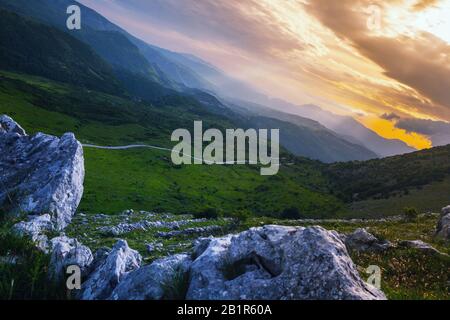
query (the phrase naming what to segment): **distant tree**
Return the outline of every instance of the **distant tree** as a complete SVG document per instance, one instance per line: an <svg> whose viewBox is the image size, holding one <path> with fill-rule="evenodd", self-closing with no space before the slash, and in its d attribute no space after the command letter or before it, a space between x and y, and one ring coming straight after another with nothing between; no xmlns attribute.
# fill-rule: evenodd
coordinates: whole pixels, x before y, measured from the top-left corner
<svg viewBox="0 0 450 320"><path fill-rule="evenodd" d="M281 215L281 218L286 219L299 219L302 217L298 208L296 207L292 207L284 209Z"/></svg>

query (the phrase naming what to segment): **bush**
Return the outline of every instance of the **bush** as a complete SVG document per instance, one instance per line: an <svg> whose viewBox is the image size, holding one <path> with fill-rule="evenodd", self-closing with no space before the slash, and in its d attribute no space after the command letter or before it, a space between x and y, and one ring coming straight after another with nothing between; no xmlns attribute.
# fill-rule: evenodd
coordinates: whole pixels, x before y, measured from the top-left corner
<svg viewBox="0 0 450 320"><path fill-rule="evenodd" d="M247 210L239 210L234 212L229 216L232 218L238 221L239 222L246 222L251 216L251 212Z"/></svg>
<svg viewBox="0 0 450 320"><path fill-rule="evenodd" d="M302 218L302 215L300 213L299 209L295 207L291 207L284 210L281 215L281 218L286 219L298 219Z"/></svg>
<svg viewBox="0 0 450 320"><path fill-rule="evenodd" d="M200 219L204 218L209 219L217 219L219 216L217 209L213 208L205 208L205 209L193 214L195 218Z"/></svg>
<svg viewBox="0 0 450 320"><path fill-rule="evenodd" d="M417 219L419 214L418 210L416 208L412 207L408 207L404 208L404 215L408 221L413 221Z"/></svg>

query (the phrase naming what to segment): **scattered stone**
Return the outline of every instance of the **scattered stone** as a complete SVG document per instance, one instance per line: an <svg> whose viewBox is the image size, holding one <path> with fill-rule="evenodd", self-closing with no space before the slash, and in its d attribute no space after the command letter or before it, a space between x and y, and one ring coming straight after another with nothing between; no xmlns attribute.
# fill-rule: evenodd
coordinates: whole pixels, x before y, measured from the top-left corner
<svg viewBox="0 0 450 320"><path fill-rule="evenodd" d="M160 251L163 250L164 246L163 243L151 243L146 245L147 252L151 254L152 253L156 251Z"/></svg>
<svg viewBox="0 0 450 320"><path fill-rule="evenodd" d="M190 236L200 234L211 234L216 233L221 231L223 229L219 226L212 225L214 226L200 227L189 228L182 230L178 230L166 232L157 232L156 235L158 237L168 239L183 236Z"/></svg>
<svg viewBox="0 0 450 320"><path fill-rule="evenodd" d="M84 166L83 149L72 133L66 133L60 138L40 133L29 137L22 128L8 116L4 115L0 117L0 169L0 208L10 213L26 213L32 215L49 214L56 229L62 231L70 222L83 195Z"/></svg>
<svg viewBox="0 0 450 320"><path fill-rule="evenodd" d="M359 228L349 235L344 236L345 244L349 250L353 250L363 252L370 251L381 252L386 250L392 247L392 244L388 241L380 240L370 233L365 229Z"/></svg>
<svg viewBox="0 0 450 320"><path fill-rule="evenodd" d="M170 296L179 294L184 296L185 292L175 292L187 286L187 273L192 262L189 256L185 254L180 254L157 260L149 265L132 272L127 275L114 290L110 298L112 300L160 300L164 298L169 299L175 299L173 298L183 299L185 296L177 297ZM181 282L186 281L186 283L178 283Z"/></svg>
<svg viewBox="0 0 450 320"><path fill-rule="evenodd" d="M345 246L336 232L326 230L320 227L300 228L276 226L267 226L251 229L238 235L212 239L208 247L192 264L190 270L190 283L186 299L201 300L280 300L291 299L295 300L314 299L340 300L345 299L386 299L385 295L379 290L367 284L360 278L355 266L348 254Z"/></svg>
<svg viewBox="0 0 450 320"><path fill-rule="evenodd" d="M442 253L432 246L431 245L420 240L415 240L413 241L403 241L399 242L399 246L401 247L408 248L412 248L417 249L423 252L434 254L443 255L447 255L443 253Z"/></svg>
<svg viewBox="0 0 450 320"><path fill-rule="evenodd" d="M174 230L178 230L183 226L188 224L195 223L205 222L204 219L193 219L191 220L169 221L148 221L146 220L134 223L122 223L116 226L105 226L98 229L100 232L106 236L112 236L116 237L135 231L146 231L150 229L157 228L162 228Z"/></svg>
<svg viewBox="0 0 450 320"><path fill-rule="evenodd" d="M119 240L104 260L89 276L86 282L83 283L80 295L79 296L81 300L98 300L107 299L115 288L127 274L139 268L143 259L138 252L130 248L125 240Z"/></svg>
<svg viewBox="0 0 450 320"><path fill-rule="evenodd" d="M49 247L48 243L48 239L46 233L53 231L53 225L50 214L46 214L41 216L29 216L26 222L23 221L14 225L13 230L14 233L21 237L29 237L36 245L38 249L44 252L48 252Z"/></svg>

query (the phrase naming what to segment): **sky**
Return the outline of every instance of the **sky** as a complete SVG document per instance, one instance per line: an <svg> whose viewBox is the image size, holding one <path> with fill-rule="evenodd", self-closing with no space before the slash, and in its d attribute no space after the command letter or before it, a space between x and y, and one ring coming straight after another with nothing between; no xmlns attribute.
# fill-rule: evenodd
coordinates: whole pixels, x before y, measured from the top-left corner
<svg viewBox="0 0 450 320"><path fill-rule="evenodd" d="M136 36L150 43L172 50L194 54L218 67L234 77L247 82L269 96L283 99L298 105L315 104L336 113L350 115L385 138L397 138L418 149L430 147L444 141L450 142L450 30L450 0L243 0L81 0L80 2L92 8Z"/></svg>

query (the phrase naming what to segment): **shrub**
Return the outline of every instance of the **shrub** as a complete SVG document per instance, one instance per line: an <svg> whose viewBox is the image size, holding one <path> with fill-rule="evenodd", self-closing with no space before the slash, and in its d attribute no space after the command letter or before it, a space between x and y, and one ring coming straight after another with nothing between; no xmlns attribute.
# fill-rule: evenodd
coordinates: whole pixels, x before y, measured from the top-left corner
<svg viewBox="0 0 450 320"><path fill-rule="evenodd" d="M195 218L199 219L203 218L210 219L217 219L219 216L217 209L213 208L206 208L202 210L193 214Z"/></svg>
<svg viewBox="0 0 450 320"><path fill-rule="evenodd" d="M295 207L291 207L284 210L283 211L281 214L281 218L286 219L298 219L302 218L302 215L300 213L299 209Z"/></svg>
<svg viewBox="0 0 450 320"><path fill-rule="evenodd" d="M250 211L246 210L239 210L234 212L229 216L232 218L238 221L239 222L246 222L251 216L252 215Z"/></svg>

